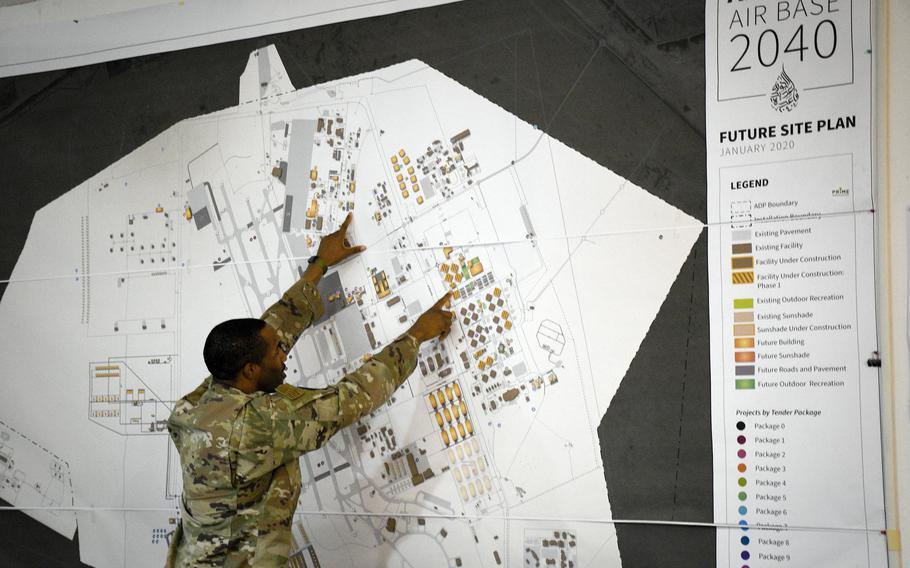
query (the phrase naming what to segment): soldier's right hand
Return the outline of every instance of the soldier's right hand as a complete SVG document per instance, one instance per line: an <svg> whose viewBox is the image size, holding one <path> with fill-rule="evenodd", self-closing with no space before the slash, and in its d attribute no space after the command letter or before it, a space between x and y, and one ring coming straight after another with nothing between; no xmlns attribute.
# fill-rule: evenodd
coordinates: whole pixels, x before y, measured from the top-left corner
<svg viewBox="0 0 910 568"><path fill-rule="evenodd" d="M445 295L428 310L422 314L408 331L408 334L415 338L419 343L438 337L443 340L449 332L454 318L454 313L443 309L449 305L451 298L451 292Z"/></svg>

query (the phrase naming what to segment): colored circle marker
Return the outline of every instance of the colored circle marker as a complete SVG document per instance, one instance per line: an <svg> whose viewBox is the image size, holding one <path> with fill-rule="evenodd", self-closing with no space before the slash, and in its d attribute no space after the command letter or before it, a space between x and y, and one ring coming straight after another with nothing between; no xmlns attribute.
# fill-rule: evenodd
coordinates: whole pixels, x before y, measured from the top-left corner
<svg viewBox="0 0 910 568"><path fill-rule="evenodd" d="M750 542L750 538L747 536L742 536L740 540L742 545L748 545Z"/></svg>
<svg viewBox="0 0 910 568"><path fill-rule="evenodd" d="M746 507L744 506L740 506L738 509L738 511L740 515L746 515L747 513L748 512Z"/></svg>
<svg viewBox="0 0 910 568"><path fill-rule="evenodd" d="M740 444L744 444L746 441L746 437L742 435L741 435L737 437L737 442Z"/></svg>
<svg viewBox="0 0 910 568"><path fill-rule="evenodd" d="M736 423L736 428L741 431L745 429L746 426L744 422L742 421L740 421Z"/></svg>
<svg viewBox="0 0 910 568"><path fill-rule="evenodd" d="M748 551L742 551L740 557L744 560L748 560L750 557L750 555Z"/></svg>
<svg viewBox="0 0 910 568"><path fill-rule="evenodd" d="M745 492L739 492L738 495L738 499L741 501L745 501L747 498L747 493Z"/></svg>
<svg viewBox="0 0 910 568"><path fill-rule="evenodd" d="M747 482L746 478L742 477L740 477L737 482L740 487L745 487L747 483Z"/></svg>
<svg viewBox="0 0 910 568"><path fill-rule="evenodd" d="M746 451L742 449L741 449L737 451L737 456L742 459L746 457Z"/></svg>
<svg viewBox="0 0 910 568"><path fill-rule="evenodd" d="M740 526L743 531L749 531L747 521L743 520L740 520L739 523Z"/></svg>
<svg viewBox="0 0 910 568"><path fill-rule="evenodd" d="M747 468L745 464L744 463L740 463L737 467L738 471L741 473L745 472Z"/></svg>

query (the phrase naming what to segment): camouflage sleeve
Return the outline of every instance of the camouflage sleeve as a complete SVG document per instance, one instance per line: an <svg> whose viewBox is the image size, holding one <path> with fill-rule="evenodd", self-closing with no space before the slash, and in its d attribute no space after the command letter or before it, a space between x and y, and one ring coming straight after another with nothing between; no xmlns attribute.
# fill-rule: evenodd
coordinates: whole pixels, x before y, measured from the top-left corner
<svg viewBox="0 0 910 568"><path fill-rule="evenodd" d="M376 409L390 398L393 392L409 377L416 367L419 343L409 335L403 335L374 356L358 369L347 375L330 388L331 395L322 397L314 401L317 420L324 423L333 425L337 429L343 428Z"/></svg>
<svg viewBox="0 0 910 568"><path fill-rule="evenodd" d="M259 397L250 402L245 411L238 453L237 475L243 480L256 478L279 466L321 446L336 432L377 408L408 378L415 368L419 344L411 337L406 335L397 339L355 371L345 376L336 384L324 389L304 389L285 384L280 386L276 393Z"/></svg>
<svg viewBox="0 0 910 568"><path fill-rule="evenodd" d="M289 352L304 330L322 317L324 310L322 298L314 285L308 281L300 279L286 291L278 301L266 310L261 319L274 328L278 333L279 344L285 352Z"/></svg>

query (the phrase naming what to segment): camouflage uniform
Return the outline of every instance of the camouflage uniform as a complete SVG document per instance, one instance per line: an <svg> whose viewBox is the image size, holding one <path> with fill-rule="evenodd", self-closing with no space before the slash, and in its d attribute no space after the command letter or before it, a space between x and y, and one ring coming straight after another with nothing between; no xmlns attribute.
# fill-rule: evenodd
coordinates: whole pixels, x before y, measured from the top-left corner
<svg viewBox="0 0 910 568"><path fill-rule="evenodd" d="M168 422L169 432L182 460L184 494L180 504L181 519L168 552L168 567L263 567L286 566L291 544L290 526L301 489L299 455L320 447L335 433L381 405L415 369L418 341L406 335L391 343L357 370L325 389L305 389L282 384L275 393L246 393L208 378L176 404ZM262 319L277 330L281 347L288 351L307 327L320 318L324 310L321 298L313 285L302 280L290 288L279 301L265 312Z"/></svg>

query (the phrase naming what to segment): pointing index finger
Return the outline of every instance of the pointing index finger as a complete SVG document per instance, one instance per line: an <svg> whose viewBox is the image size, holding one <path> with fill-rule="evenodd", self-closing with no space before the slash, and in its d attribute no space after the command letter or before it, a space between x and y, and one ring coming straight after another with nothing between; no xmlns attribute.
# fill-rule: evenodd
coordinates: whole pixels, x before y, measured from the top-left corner
<svg viewBox="0 0 910 568"><path fill-rule="evenodd" d="M452 296L452 292L447 292L443 297L438 300L434 306L434 308L440 309L449 305Z"/></svg>
<svg viewBox="0 0 910 568"><path fill-rule="evenodd" d="M349 212L342 224L341 229L346 231L348 227L352 221L353 217L353 213Z"/></svg>

